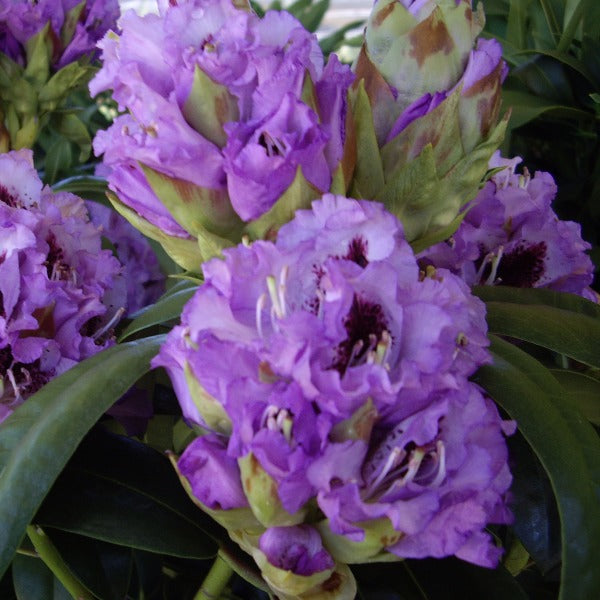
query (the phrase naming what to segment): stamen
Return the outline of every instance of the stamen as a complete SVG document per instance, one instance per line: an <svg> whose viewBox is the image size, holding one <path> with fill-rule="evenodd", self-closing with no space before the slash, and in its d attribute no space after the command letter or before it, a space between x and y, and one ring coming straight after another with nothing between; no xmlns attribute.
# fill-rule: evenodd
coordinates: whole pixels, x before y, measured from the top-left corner
<svg viewBox="0 0 600 600"><path fill-rule="evenodd" d="M406 454L403 448L395 447L390 453L383 467L372 483L368 486L367 495L368 497L375 490L393 468L402 461Z"/></svg>
<svg viewBox="0 0 600 600"><path fill-rule="evenodd" d="M383 365L385 364L391 348L391 337L388 331L384 330L381 335L381 339L377 345L375 351L377 364Z"/></svg>
<svg viewBox="0 0 600 600"><path fill-rule="evenodd" d="M256 324L256 328L260 337L263 338L262 321L262 312L266 304L267 297L265 292L258 298L256 303L255 316Z"/></svg>
<svg viewBox="0 0 600 600"><path fill-rule="evenodd" d="M120 319L125 312L125 308L121 306L115 313L111 319L106 323L104 327L103 327L91 336L94 341L98 339L113 327Z"/></svg>
<svg viewBox="0 0 600 600"><path fill-rule="evenodd" d="M285 265L281 270L279 277L278 295L279 303L284 317L286 314L286 303L285 299L286 285L289 272L289 266Z"/></svg>
<svg viewBox="0 0 600 600"><path fill-rule="evenodd" d="M445 446L441 440L438 440L436 443L437 456L438 464L438 471L436 476L429 486L437 487L441 484L446 475L445 454Z"/></svg>
<svg viewBox="0 0 600 600"><path fill-rule="evenodd" d="M18 400L21 398L21 395L17 384L13 373L11 369L7 369L7 375L13 389L15 395L15 399Z"/></svg>
<svg viewBox="0 0 600 600"><path fill-rule="evenodd" d="M284 317L284 310L281 304L276 281L274 276L268 275L266 279L268 290L272 305L272 310L275 314L280 319Z"/></svg>
<svg viewBox="0 0 600 600"><path fill-rule="evenodd" d="M424 458L426 454L422 448L416 448L412 453L408 465L408 470L402 480L402 484L406 484L412 481L416 475Z"/></svg>
<svg viewBox="0 0 600 600"><path fill-rule="evenodd" d="M501 261L504 249L503 246L499 246L497 254L492 257L491 264L491 270L490 274L486 280L484 285L493 285L496 279L497 271Z"/></svg>

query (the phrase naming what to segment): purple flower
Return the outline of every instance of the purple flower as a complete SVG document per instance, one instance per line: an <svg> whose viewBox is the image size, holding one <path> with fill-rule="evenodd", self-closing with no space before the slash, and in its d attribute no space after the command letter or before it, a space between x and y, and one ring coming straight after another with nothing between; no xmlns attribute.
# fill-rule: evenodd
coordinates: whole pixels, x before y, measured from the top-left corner
<svg viewBox="0 0 600 600"><path fill-rule="evenodd" d="M144 307L155 302L164 291L165 285L165 277L161 270L156 256L146 238L115 211L96 202L87 201L86 206L92 222L111 243L120 262L123 266L123 274L127 288L127 301L128 315Z"/></svg>
<svg viewBox="0 0 600 600"><path fill-rule="evenodd" d="M315 500L323 516L318 526L325 548L337 560L347 562L357 544L367 543L366 560L382 553L418 556L407 540L422 545L422 556L462 555L479 564L492 564L497 558L483 529L489 521L506 522L505 493L510 482L500 419L495 408L466 378L488 359L484 306L459 278L444 270L420 271L397 220L377 204L327 194L308 211L298 211L295 219L280 229L276 243L260 242L225 250L223 260L214 259L203 266L205 282L184 309L180 326L173 329L153 365L167 368L187 420L220 433L223 470L239 482L256 519L271 532L264 538L274 543L269 565L287 569L287 561L308 560L302 547L289 546L291 554L282 557L278 544L301 523ZM255 542L236 532L232 536L259 561ZM451 520L456 520L456 530L444 531ZM443 539L437 546L428 537Z"/></svg>
<svg viewBox="0 0 600 600"><path fill-rule="evenodd" d="M249 506L240 481L240 471L236 460L227 455L227 448L222 437L209 434L196 439L191 443L178 461L179 473L189 481L194 496L205 506L214 510L227 510Z"/></svg>
<svg viewBox="0 0 600 600"><path fill-rule="evenodd" d="M521 175L514 171L521 159L502 159L498 152L490 162L490 168L505 167L488 181L473 202L469 205L463 222L452 238L428 249L419 255L424 262L449 269L458 274L470 285L484 284L507 285L518 287L542 287L579 294L594 299L588 288L593 278L593 265L586 252L591 246L582 239L579 224L559 220L550 206L557 192L555 182L549 173L536 172L532 178L527 170Z"/></svg>
<svg viewBox="0 0 600 600"><path fill-rule="evenodd" d="M34 36L39 33L49 24L48 38L51 44L51 61L55 68L59 69L85 55L93 59L96 55L96 43L108 30L115 27L120 12L118 0L89 0L82 5L76 0L1 0L0 5L0 30L1 50L17 63L24 65L26 61L25 44Z"/></svg>
<svg viewBox="0 0 600 600"><path fill-rule="evenodd" d="M107 251L101 250L100 232L90 224L83 200L67 193L53 194L49 188L44 188L33 166L31 152L21 151L0 155L0 378L1 400L5 415L53 377L63 372L77 362L112 344L112 328L125 309L125 287L119 262Z"/></svg>
<svg viewBox="0 0 600 600"><path fill-rule="evenodd" d="M271 564L279 569L293 572L294 574L308 576L320 571L331 570L334 566L334 562L331 556L323 547L321 538L317 530L306 525L287 527L275 527L267 529L261 536L259 540L259 548L265 555Z"/></svg>
<svg viewBox="0 0 600 600"><path fill-rule="evenodd" d="M345 138L346 92L353 78L348 68L333 60L323 69L323 57L316 40L289 13L269 11L261 20L253 13L238 9L228 0L194 0L186 3L161 5L161 14L140 17L130 12L123 17L121 36L110 32L101 43L104 65L89 87L93 94L112 88L114 98L130 115L118 117L112 127L97 136L93 146L111 169L109 184L122 201L144 218L176 237L202 237L208 232L237 243L240 237L241 220L254 220L269 210L302 171L308 189L326 191L342 158ZM169 183L169 193L149 179L139 165L156 170ZM143 186L152 190L140 195Z"/></svg>

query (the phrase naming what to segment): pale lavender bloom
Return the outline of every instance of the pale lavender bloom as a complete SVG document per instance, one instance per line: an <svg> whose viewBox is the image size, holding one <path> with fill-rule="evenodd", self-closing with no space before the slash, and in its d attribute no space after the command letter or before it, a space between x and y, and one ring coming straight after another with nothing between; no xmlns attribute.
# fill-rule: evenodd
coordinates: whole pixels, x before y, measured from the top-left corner
<svg viewBox="0 0 600 600"><path fill-rule="evenodd" d="M48 24L50 29L48 37L52 45L51 63L57 70L85 55L93 59L97 56L96 44L109 29L116 27L116 22L120 12L118 0L88 0L81 11L72 31L68 31L64 28L69 26L69 17L80 2L73 0L0 0L0 49L12 59L22 65L26 62L25 44Z"/></svg>
<svg viewBox="0 0 600 600"><path fill-rule="evenodd" d="M277 501L289 515L301 515L307 504L315 501L329 522L330 534L360 542L363 535L361 523L388 517L392 528L383 549L404 556L443 556L455 554L476 563L491 565L499 558L483 529L488 522L507 522L505 494L510 482L501 422L496 410L467 379L479 365L489 361L483 303L471 296L465 283L445 270L420 272L398 222L378 204L327 195L280 230L277 243L261 242L224 250L224 257L204 264L204 283L183 310L181 325L173 329L153 365L167 368L187 420L209 429L219 408L220 457L211 468L221 462L226 486L218 489L223 499L236 496L227 489L241 490L240 476L233 460L243 461L250 455L276 485ZM273 542L273 557L291 529L273 529L265 539ZM298 547L289 560L308 560ZM291 568L283 557L272 565ZM244 471L244 490L251 489L246 479L252 472ZM194 469L186 469L185 477L191 482ZM253 510L256 499L245 494Z"/></svg>
<svg viewBox="0 0 600 600"><path fill-rule="evenodd" d="M51 378L63 372L76 363L113 343L112 329L125 308L125 287L119 262L108 251L102 250L99 231L91 224L83 201L70 193L54 193L48 188L44 188L32 164L31 152L21 151L0 155L0 321L0 396L5 416L28 396L36 391Z"/></svg>
<svg viewBox="0 0 600 600"><path fill-rule="evenodd" d="M187 237L173 217L158 212L159 199L151 192L138 194L143 173L135 166L138 162L174 179L179 179L221 196L218 202L230 203L243 220L256 218L268 210L292 182L299 168L313 187L326 192L342 156L345 134L346 92L352 80L350 70L333 59L325 69L316 37L308 33L296 19L286 12L269 11L261 20L253 13L237 9L227 0L195 0L175 5L161 3L161 14L140 17L130 12L121 19L122 34L109 33L101 43L104 65L90 85L92 94L112 88L115 100L131 114L117 118L109 130L96 135L94 150L112 170L108 183L124 202L153 224L167 230L171 236ZM316 106L308 105L303 95L307 78L314 84ZM219 89L217 102L210 94ZM229 225L214 222L216 228Z"/></svg>
<svg viewBox="0 0 600 600"><path fill-rule="evenodd" d="M559 220L551 206L557 189L551 174L537 171L532 178L526 169L522 175L514 171L521 158L506 160L496 154L490 163L490 168L505 167L488 181L475 199L469 204L463 223L449 241L437 244L420 254L422 260L458 273L469 285L483 284L522 287L541 287L578 294L594 299L589 290L593 277L593 265L586 252L591 246L581 238L580 227L577 223Z"/></svg>

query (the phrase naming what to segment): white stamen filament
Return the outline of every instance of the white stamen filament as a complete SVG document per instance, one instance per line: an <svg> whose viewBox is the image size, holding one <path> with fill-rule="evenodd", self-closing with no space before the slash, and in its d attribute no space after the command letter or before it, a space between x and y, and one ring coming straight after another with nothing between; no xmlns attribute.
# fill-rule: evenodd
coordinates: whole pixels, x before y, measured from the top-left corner
<svg viewBox="0 0 600 600"><path fill-rule="evenodd" d="M117 310L113 316L101 329L97 331L91 336L94 341L98 339L113 327L119 320L125 312L125 308L122 307Z"/></svg>
<svg viewBox="0 0 600 600"><path fill-rule="evenodd" d="M21 398L21 395L17 384L13 373L11 369L7 369L7 375L13 389L15 395L15 399L18 400Z"/></svg>
<svg viewBox="0 0 600 600"><path fill-rule="evenodd" d="M418 448L413 451L409 460L408 467L408 471L402 479L402 483L406 484L412 481L417 473L424 458L426 454L421 448Z"/></svg>
<svg viewBox="0 0 600 600"><path fill-rule="evenodd" d="M258 299L256 303L256 314L255 312L256 327L259 337L263 338L262 321L262 312L265 307L267 298L266 293L263 293Z"/></svg>
<svg viewBox="0 0 600 600"><path fill-rule="evenodd" d="M491 262L492 266L490 274L486 280L485 285L493 285L496 279L497 271L498 268L503 255L504 248L501 245L498 249L497 254L493 256Z"/></svg>
<svg viewBox="0 0 600 600"><path fill-rule="evenodd" d="M433 481L429 485L433 487L438 487L442 482L445 477L446 473L445 456L445 446L441 440L438 440L436 443L438 470L437 474Z"/></svg>
<svg viewBox="0 0 600 600"><path fill-rule="evenodd" d="M370 495L375 490L388 474L399 462L401 462L406 454L403 448L395 447L388 456L387 460L377 476L372 483L368 486L367 495Z"/></svg>
<svg viewBox="0 0 600 600"><path fill-rule="evenodd" d="M284 317L286 314L286 299L285 301L286 285L287 281L289 272L289 266L285 265L281 270L279 277L278 294L279 304L281 308Z"/></svg>
<svg viewBox="0 0 600 600"><path fill-rule="evenodd" d="M274 276L270 275L266 279L267 286L272 305L272 312L279 318L284 318L284 310L281 304L279 295L278 291L278 287Z"/></svg>

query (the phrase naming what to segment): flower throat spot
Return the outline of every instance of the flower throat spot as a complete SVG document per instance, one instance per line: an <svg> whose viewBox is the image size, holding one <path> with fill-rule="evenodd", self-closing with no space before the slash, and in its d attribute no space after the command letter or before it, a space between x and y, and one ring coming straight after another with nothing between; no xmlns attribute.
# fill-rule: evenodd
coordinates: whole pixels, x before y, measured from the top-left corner
<svg viewBox="0 0 600 600"><path fill-rule="evenodd" d="M343 374L347 368L357 363L377 347L379 343L389 336L387 323L382 308L379 304L362 299L358 296L354 295L350 310L344 321L344 326L348 336L336 349L337 357L332 367Z"/></svg>

